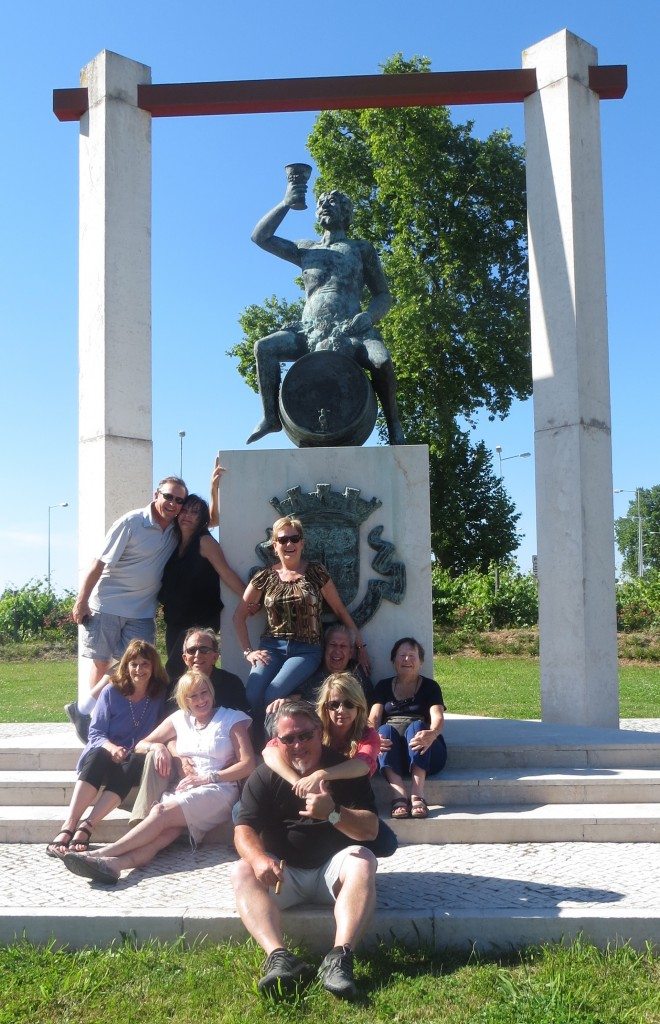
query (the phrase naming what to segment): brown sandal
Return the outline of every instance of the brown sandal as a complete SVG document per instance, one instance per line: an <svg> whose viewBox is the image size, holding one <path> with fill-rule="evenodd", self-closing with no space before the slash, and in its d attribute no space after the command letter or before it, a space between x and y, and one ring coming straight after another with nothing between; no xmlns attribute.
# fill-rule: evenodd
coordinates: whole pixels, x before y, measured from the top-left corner
<svg viewBox="0 0 660 1024"><path fill-rule="evenodd" d="M88 851L89 847L89 841L92 835L93 827L87 827L91 825L89 819L84 819L84 821L79 823L69 845L70 851L77 853L84 853ZM79 833L83 833L87 838L77 840L75 837Z"/></svg>
<svg viewBox="0 0 660 1024"><path fill-rule="evenodd" d="M69 829L61 828L54 840L46 846L46 853L49 857L56 858L60 858L68 851L74 832ZM69 836L68 840L59 843L57 840L59 836Z"/></svg>
<svg viewBox="0 0 660 1024"><path fill-rule="evenodd" d="M413 818L422 819L427 819L429 812L427 803L423 797L414 794L411 798L411 804L412 804L410 816Z"/></svg>
<svg viewBox="0 0 660 1024"><path fill-rule="evenodd" d="M410 802L406 799L400 797L392 800L391 806L390 817L393 819L404 819L410 817Z"/></svg>

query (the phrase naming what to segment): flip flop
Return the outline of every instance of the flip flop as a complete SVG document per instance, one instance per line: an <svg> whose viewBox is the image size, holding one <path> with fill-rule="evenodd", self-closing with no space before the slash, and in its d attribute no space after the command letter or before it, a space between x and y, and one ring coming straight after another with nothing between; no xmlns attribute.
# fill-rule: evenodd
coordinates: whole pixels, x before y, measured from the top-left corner
<svg viewBox="0 0 660 1024"><path fill-rule="evenodd" d="M408 800L400 797L392 800L391 806L390 817L393 819L404 819L410 817L410 804Z"/></svg>
<svg viewBox="0 0 660 1024"><path fill-rule="evenodd" d="M62 861L65 867L73 873L92 881L108 885L114 885L118 883L120 877L114 873L103 858L90 856L84 853L71 853L64 854Z"/></svg>
<svg viewBox="0 0 660 1024"><path fill-rule="evenodd" d="M412 807L410 816L413 818L424 819L428 817L429 812L427 803L423 797L416 795L411 798Z"/></svg>
<svg viewBox="0 0 660 1024"><path fill-rule="evenodd" d="M74 831L62 828L58 833L54 840L46 846L45 851L47 856L60 859L68 849L74 834ZM70 839L65 842L56 842L59 835L67 835Z"/></svg>

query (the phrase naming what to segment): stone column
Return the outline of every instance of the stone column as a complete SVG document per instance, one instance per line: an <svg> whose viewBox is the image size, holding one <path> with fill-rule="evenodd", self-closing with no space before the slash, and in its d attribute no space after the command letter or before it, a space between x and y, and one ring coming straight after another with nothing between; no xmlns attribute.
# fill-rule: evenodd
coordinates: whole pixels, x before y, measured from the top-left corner
<svg viewBox="0 0 660 1024"><path fill-rule="evenodd" d="M80 123L79 302L79 572L82 577L97 554L108 525L123 512L147 504L152 492L151 298L151 115L137 108L137 85L151 82L150 68L105 50L81 70L81 84L89 90L89 108ZM86 685L90 661L82 659L80 676Z"/></svg>
<svg viewBox="0 0 660 1024"><path fill-rule="evenodd" d="M534 399L542 716L546 722L618 727L618 699L609 381L599 109L599 97L588 88L588 67L597 63L597 50L565 30L523 52L523 67L536 68L538 91L525 100L531 322Z"/></svg>

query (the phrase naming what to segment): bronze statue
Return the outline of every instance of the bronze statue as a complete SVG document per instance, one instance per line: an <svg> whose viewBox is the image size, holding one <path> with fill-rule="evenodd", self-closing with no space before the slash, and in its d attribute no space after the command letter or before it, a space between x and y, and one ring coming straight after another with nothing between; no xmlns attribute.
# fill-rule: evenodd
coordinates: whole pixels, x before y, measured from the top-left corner
<svg viewBox="0 0 660 1024"><path fill-rule="evenodd" d="M282 428L278 400L281 381L280 362L296 360L312 352L330 350L349 356L370 373L373 388L380 401L387 425L389 444L405 444L396 404L396 382L391 357L375 326L389 310L393 301L379 258L372 244L364 240L346 238L346 232L352 220L353 209L351 201L344 193L334 190L319 196L316 209L317 220L324 232L320 239L294 242L274 234L290 209L305 209L306 177L292 172L287 168L288 183L284 199L261 219L252 233L252 240L263 249L301 268L306 297L301 321L291 324L256 342L254 350L264 417L249 437L248 444ZM365 284L372 297L366 309L361 310L361 298Z"/></svg>

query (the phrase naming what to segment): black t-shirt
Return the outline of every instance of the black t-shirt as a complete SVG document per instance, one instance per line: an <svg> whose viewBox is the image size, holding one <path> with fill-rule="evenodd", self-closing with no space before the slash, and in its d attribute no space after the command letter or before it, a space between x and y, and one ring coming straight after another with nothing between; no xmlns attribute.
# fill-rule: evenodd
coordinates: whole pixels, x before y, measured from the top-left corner
<svg viewBox="0 0 660 1024"><path fill-rule="evenodd" d="M427 725L430 721L429 711L431 706L440 705L445 707L441 689L435 681L427 677L421 677L419 688L413 696L402 700L397 700L393 692L393 677L379 680L374 691L374 704L383 704L383 725L392 716L406 716L422 719Z"/></svg>
<svg viewBox="0 0 660 1024"><path fill-rule="evenodd" d="M290 866L307 869L320 867L341 849L360 842L344 834L327 821L320 821L300 817L299 813L305 806L305 799L296 797L290 784L263 763L251 775L245 784L241 798L241 809L236 824L249 826L260 834L266 851L283 860ZM370 811L376 815L375 799L367 775L356 779L337 780L330 783L329 789L337 805ZM346 758L324 747L319 767L329 767L342 762Z"/></svg>

